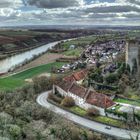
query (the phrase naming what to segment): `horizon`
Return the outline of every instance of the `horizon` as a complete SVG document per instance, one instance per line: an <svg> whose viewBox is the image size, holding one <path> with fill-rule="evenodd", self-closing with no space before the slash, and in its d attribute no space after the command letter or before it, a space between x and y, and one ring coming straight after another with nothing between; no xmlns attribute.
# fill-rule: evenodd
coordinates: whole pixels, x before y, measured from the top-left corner
<svg viewBox="0 0 140 140"><path fill-rule="evenodd" d="M64 30L62 29L66 30L69 29L67 30L76 29L74 30L79 29L85 29L90 30L88 29L97 30L105 30L103 29L111 30L109 29L116 30L139 30L140 28L140 24L139 26L127 25L60 25L62 24L58 25L37 25L31 24L33 25L14 25L4 26L0 26L0 29L11 29L15 30L16 27L17 30L28 29L52 29L52 30L54 29L58 30L56 29L60 30L58 29Z"/></svg>

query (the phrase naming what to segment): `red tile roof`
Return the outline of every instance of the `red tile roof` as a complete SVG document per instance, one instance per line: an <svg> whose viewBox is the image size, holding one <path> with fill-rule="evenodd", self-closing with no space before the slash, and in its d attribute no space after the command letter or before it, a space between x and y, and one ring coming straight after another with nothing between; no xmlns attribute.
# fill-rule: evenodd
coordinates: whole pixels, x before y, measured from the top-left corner
<svg viewBox="0 0 140 140"><path fill-rule="evenodd" d="M80 86L75 83L73 83L73 84L69 90L71 93L76 95L82 98L84 98L86 94L86 89L84 87Z"/></svg>
<svg viewBox="0 0 140 140"><path fill-rule="evenodd" d="M74 75L71 75L64 78L65 81L73 82L76 81L74 77L72 76Z"/></svg>
<svg viewBox="0 0 140 140"><path fill-rule="evenodd" d="M91 91L90 91L86 99L86 102L93 105L103 108L107 108L110 107L115 104L109 97L103 94Z"/></svg>
<svg viewBox="0 0 140 140"><path fill-rule="evenodd" d="M106 95L99 93L97 93L97 92L90 89L87 89L81 86L74 82L63 81L56 86L58 86L65 91L68 92L68 91L75 95L79 96L81 98L85 99L88 104L89 102L89 104L97 106L97 107L106 108L113 106L115 103Z"/></svg>
<svg viewBox="0 0 140 140"><path fill-rule="evenodd" d="M64 81L61 82L57 85L65 91L68 92L68 91L71 87L73 83Z"/></svg>
<svg viewBox="0 0 140 140"><path fill-rule="evenodd" d="M64 78L65 81L70 81L71 82L75 81L79 81L85 78L87 74L87 70L84 70L74 73L71 75Z"/></svg>
<svg viewBox="0 0 140 140"><path fill-rule="evenodd" d="M85 78L87 74L86 71L82 70L84 71L80 71L78 72L73 74L74 77L76 81L79 81Z"/></svg>

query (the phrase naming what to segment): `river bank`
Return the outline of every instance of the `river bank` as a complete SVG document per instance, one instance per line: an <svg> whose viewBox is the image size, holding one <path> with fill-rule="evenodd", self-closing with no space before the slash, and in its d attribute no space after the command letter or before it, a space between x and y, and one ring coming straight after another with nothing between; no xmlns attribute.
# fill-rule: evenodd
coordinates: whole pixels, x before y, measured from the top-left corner
<svg viewBox="0 0 140 140"><path fill-rule="evenodd" d="M59 41L55 41L57 42L49 43L47 44L31 50L26 52L20 53L22 54L15 55L0 61L0 67L1 65L0 69L0 73L7 73L10 69L10 71L14 69L16 69L14 68L23 64L23 63L28 61L34 59L34 57L41 55L39 54L43 54L43 53L48 51L48 49L52 48L54 46L58 43L59 43Z"/></svg>
<svg viewBox="0 0 140 140"><path fill-rule="evenodd" d="M39 66L40 65L42 65L54 62L58 59L62 57L64 55L60 54L50 53L46 53L44 54L32 61L14 70L15 73L28 69Z"/></svg>

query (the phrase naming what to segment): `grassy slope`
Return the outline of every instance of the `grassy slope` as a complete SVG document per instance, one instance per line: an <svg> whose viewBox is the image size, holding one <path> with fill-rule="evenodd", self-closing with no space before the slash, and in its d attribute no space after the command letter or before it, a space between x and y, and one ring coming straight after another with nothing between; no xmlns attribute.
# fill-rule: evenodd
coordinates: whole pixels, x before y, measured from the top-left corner
<svg viewBox="0 0 140 140"><path fill-rule="evenodd" d="M55 66L59 67L63 65L65 63L61 63L56 62L52 63L36 67L25 71L12 76L10 76L6 78L0 79L0 89L1 91L6 90L13 90L19 87L21 87L25 85L26 84L25 79L31 78L36 76L40 74L45 72L49 72L51 71L51 67L54 66Z"/></svg>

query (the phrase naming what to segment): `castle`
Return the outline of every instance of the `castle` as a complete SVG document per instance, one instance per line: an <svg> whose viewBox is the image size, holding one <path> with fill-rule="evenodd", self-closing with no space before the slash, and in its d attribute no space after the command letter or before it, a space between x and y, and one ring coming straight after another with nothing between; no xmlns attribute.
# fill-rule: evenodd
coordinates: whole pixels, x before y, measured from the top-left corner
<svg viewBox="0 0 140 140"><path fill-rule="evenodd" d="M138 78L140 78L140 40L136 39L135 40L131 40L126 43L126 63L129 64L130 68L131 72L132 71L134 66L134 61L137 66L137 70Z"/></svg>

